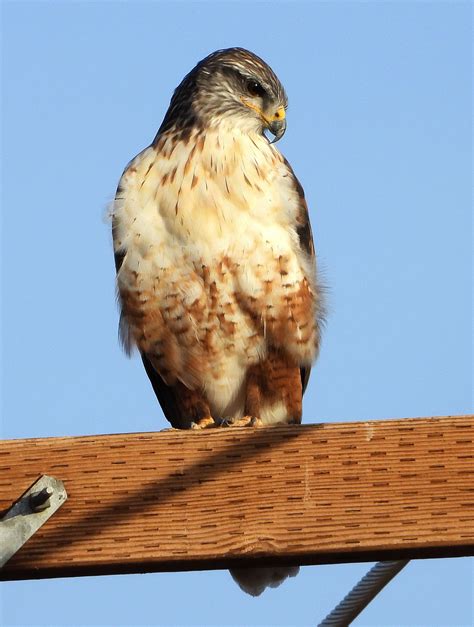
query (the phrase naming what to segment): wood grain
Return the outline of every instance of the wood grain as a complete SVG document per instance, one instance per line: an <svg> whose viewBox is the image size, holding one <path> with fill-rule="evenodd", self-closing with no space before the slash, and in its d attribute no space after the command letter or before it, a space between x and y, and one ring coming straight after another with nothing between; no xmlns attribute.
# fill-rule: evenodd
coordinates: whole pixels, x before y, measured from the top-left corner
<svg viewBox="0 0 474 627"><path fill-rule="evenodd" d="M474 554L474 416L459 416L347 423L284 426L261 428L221 428L204 432L182 431L0 441L0 510L8 508L42 473L63 479L70 499L0 572L0 579L12 579L215 568L254 563L325 563Z"/></svg>

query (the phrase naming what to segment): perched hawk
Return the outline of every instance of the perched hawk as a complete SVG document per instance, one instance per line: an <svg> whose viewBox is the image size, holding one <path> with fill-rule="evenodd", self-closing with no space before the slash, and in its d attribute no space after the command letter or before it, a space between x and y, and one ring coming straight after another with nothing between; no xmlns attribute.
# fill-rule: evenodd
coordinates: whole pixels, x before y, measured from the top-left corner
<svg viewBox="0 0 474 627"><path fill-rule="evenodd" d="M287 161L263 133L267 130L278 139L285 133L287 98L279 79L263 60L241 47L215 51L196 65L175 90L168 110L153 143L130 162L120 180L113 209L113 235L121 316L120 334L127 353L136 345L166 418L175 428L202 428L220 425L252 425L301 422L302 396L320 343L321 294L317 283L313 240L303 190ZM298 569L233 570L233 576L246 591L256 596L268 585L276 585Z"/></svg>

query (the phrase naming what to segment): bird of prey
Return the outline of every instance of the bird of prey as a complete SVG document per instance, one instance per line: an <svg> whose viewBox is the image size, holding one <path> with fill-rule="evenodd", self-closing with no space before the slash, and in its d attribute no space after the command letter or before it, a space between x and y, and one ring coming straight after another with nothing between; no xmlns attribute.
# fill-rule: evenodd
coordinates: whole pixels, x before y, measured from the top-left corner
<svg viewBox="0 0 474 627"><path fill-rule="evenodd" d="M200 429L222 425L254 426L301 422L303 393L319 348L323 298L317 280L313 240L304 193L289 164L273 143L285 133L287 100L283 86L271 68L256 55L240 47L215 51L197 64L178 85L154 141L128 164L119 182L113 209L113 235L119 303L121 308L120 334L126 352L136 346L163 412L173 427ZM269 568L231 571L241 588L256 596L268 585L275 586L298 569ZM275 136L271 142L265 131Z"/></svg>

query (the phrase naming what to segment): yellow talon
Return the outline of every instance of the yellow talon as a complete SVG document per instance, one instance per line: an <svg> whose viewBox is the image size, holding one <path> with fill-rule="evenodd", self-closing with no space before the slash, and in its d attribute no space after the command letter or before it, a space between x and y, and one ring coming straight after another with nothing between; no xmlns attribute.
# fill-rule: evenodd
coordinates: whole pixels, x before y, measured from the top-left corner
<svg viewBox="0 0 474 627"><path fill-rule="evenodd" d="M199 430L216 426L214 419L210 416L202 418L197 422L192 422L191 425L191 429L194 429Z"/></svg>

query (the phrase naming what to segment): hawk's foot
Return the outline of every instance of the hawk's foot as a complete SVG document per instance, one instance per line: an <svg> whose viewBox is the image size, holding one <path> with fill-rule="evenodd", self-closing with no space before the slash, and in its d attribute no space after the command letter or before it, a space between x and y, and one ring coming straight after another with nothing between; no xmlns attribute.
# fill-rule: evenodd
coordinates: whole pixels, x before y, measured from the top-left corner
<svg viewBox="0 0 474 627"><path fill-rule="evenodd" d="M214 420L211 416L206 416L208 417L201 418L199 421L191 423L190 428L193 429L199 430L213 427L217 426L216 422Z"/></svg>
<svg viewBox="0 0 474 627"><path fill-rule="evenodd" d="M240 418L225 418L220 421L219 426L226 427L259 427L263 426L261 419L253 416L245 416Z"/></svg>

